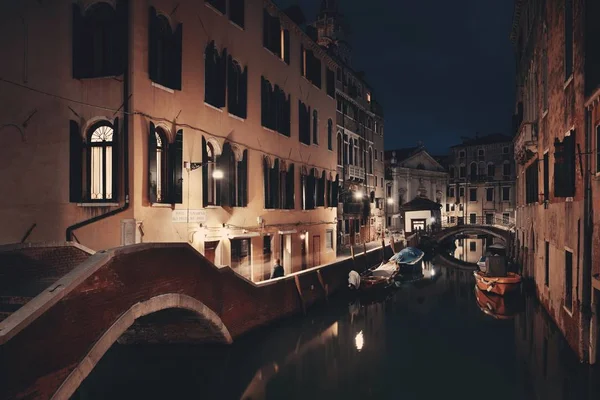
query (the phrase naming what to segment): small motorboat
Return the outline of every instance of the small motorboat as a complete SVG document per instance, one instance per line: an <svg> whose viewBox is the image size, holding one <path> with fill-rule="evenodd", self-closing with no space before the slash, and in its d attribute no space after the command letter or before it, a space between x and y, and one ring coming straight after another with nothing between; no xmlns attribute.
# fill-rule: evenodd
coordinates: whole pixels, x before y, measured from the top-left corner
<svg viewBox="0 0 600 400"><path fill-rule="evenodd" d="M424 252L417 248L411 247L407 247L394 255L389 259L389 263L394 263L398 265L401 273L418 272L421 268L420 262L421 262L425 254Z"/></svg>
<svg viewBox="0 0 600 400"><path fill-rule="evenodd" d="M514 291L518 289L521 282L521 276L512 272L507 272L505 276L487 276L483 271L474 271L475 281L476 279L476 285L481 291L495 293L502 296L506 293Z"/></svg>
<svg viewBox="0 0 600 400"><path fill-rule="evenodd" d="M371 291L375 289L384 289L389 287L394 284L394 279L398 273L399 269L395 262L387 262L389 263L382 264L377 267L368 269L361 274L359 274L355 271L350 271L348 281L350 290L358 290L363 292L367 291Z"/></svg>

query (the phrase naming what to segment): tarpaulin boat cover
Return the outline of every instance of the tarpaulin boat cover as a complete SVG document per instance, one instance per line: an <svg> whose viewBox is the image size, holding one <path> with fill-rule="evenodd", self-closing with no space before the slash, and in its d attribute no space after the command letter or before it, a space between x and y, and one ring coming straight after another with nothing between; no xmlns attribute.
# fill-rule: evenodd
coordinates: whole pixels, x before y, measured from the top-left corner
<svg viewBox="0 0 600 400"><path fill-rule="evenodd" d="M390 277L396 272L398 267L394 261L383 264L374 270L373 270L372 276Z"/></svg>
<svg viewBox="0 0 600 400"><path fill-rule="evenodd" d="M358 289L360 285L360 276L356 271L352 270L349 274L348 281L349 285L351 285Z"/></svg>

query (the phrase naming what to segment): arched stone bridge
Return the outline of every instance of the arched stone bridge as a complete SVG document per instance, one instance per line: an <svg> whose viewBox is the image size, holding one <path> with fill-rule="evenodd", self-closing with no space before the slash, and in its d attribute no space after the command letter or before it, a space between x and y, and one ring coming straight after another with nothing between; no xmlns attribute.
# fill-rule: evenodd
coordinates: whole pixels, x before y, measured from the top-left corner
<svg viewBox="0 0 600 400"><path fill-rule="evenodd" d="M437 241L440 242L452 236L459 234L485 234L493 236L501 240L507 249L507 253L511 253L512 242L512 238L514 227L507 221L497 219L493 220L478 218L472 223L465 224L463 223L458 223L452 224L448 223L442 225L442 229L436 232L432 233L431 237Z"/></svg>
<svg viewBox="0 0 600 400"><path fill-rule="evenodd" d="M153 341L191 341L229 343L243 333L283 316L299 312L338 288L346 285L348 271L381 262L381 248L346 260L259 284L252 283L236 274L229 267L217 268L187 244L157 244L153 243L123 247L86 255L87 259L56 280L0 322L0 399L29 398L68 399L115 341L133 341L149 339ZM8 257L0 251L0 281L16 270L18 255ZM18 285L0 285L0 306L6 305L6 291L13 287L28 288L18 279Z"/></svg>

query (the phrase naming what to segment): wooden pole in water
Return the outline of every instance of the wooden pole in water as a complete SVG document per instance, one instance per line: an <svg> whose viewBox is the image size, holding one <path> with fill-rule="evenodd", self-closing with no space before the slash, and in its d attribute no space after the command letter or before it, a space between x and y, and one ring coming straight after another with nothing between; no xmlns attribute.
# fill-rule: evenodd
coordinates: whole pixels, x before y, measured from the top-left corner
<svg viewBox="0 0 600 400"><path fill-rule="evenodd" d="M363 242L363 248L365 264L365 269L366 271L369 267L367 257L367 252L366 243Z"/></svg>
<svg viewBox="0 0 600 400"><path fill-rule="evenodd" d="M392 251L395 255L396 252L395 249L395 245L394 240L392 235L390 238L390 246L392 250Z"/></svg>

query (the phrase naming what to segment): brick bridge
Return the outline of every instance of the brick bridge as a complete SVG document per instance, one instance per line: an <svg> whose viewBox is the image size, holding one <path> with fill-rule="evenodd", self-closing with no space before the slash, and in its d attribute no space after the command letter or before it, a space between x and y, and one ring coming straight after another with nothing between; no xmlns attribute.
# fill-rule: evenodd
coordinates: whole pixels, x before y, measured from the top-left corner
<svg viewBox="0 0 600 400"><path fill-rule="evenodd" d="M444 223L439 231L432 233L431 237L439 242L458 234L484 234L491 235L501 240L507 249L507 253L511 255L512 240L514 229L514 224L502 219L491 219L484 217L478 217L470 223Z"/></svg>
<svg viewBox="0 0 600 400"><path fill-rule="evenodd" d="M346 284L349 270L361 270L382 260L381 248L332 264L318 267L285 277L257 284L244 279L228 267L218 269L188 244L140 244L94 253L74 244L56 244L39 247L27 245L0 248L0 399L43 398L68 399L115 341L133 342L137 341L164 342L190 341L228 343L248 331L281 317L300 312ZM386 258L392 254L388 246Z"/></svg>

